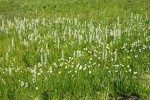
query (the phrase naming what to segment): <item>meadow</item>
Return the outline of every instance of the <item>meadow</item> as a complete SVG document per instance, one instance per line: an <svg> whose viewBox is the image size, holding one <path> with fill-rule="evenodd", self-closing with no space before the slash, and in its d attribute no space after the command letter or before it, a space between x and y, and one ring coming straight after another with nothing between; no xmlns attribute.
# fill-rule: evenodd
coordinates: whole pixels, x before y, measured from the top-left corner
<svg viewBox="0 0 150 100"><path fill-rule="evenodd" d="M137 96L141 100L150 100L150 7L149 9L150 1L148 0L0 0L0 100L121 100L128 96L133 95Z"/></svg>

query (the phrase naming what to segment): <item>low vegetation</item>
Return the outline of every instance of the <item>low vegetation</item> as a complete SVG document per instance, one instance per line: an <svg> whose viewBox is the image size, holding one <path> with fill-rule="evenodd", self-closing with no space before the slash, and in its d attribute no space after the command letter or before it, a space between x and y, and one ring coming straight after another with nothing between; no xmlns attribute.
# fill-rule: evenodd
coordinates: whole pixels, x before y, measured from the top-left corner
<svg viewBox="0 0 150 100"><path fill-rule="evenodd" d="M117 0L50 0L27 0L23 1L19 0L0 0L0 79L0 99L5 100L26 100L30 99L37 100L48 100L53 99L76 100L121 100L133 95L142 100L149 100L150 94L150 71L150 18L149 16L150 10L148 5L150 4L149 0L123 0L125 1Z"/></svg>

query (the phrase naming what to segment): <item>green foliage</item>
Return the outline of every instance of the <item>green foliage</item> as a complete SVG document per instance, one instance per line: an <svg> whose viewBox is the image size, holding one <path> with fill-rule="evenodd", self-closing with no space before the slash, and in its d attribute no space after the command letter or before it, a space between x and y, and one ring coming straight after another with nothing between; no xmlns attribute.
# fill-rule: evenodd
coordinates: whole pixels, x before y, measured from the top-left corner
<svg viewBox="0 0 150 100"><path fill-rule="evenodd" d="M148 100L150 96L149 76L150 64L150 43L150 18L150 11L149 7L150 1L148 0L73 0L0 0L0 79L0 99L21 100L35 99L40 100L61 99L72 100L76 99L91 100L105 100L121 98L131 94L138 94L142 100Z"/></svg>

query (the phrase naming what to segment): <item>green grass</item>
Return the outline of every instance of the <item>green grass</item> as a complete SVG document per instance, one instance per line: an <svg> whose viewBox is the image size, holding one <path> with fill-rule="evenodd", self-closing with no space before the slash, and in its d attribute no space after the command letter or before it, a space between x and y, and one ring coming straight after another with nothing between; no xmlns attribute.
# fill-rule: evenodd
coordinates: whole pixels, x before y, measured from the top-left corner
<svg viewBox="0 0 150 100"><path fill-rule="evenodd" d="M92 0L0 0L0 76L0 100L26 100L30 99L45 100L55 99L74 100L117 100L133 93L139 95L141 100L149 100L150 94L149 76L150 64L150 11L149 7L150 1L148 0Z"/></svg>

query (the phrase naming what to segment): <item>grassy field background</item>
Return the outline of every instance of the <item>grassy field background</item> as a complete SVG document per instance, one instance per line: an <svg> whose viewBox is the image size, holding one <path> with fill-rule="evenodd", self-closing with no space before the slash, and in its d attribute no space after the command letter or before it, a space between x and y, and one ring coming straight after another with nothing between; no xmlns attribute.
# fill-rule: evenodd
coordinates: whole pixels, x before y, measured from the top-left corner
<svg viewBox="0 0 150 100"><path fill-rule="evenodd" d="M3 100L55 100L121 100L126 97L133 95L143 100L150 100L150 7L149 9L150 1L148 0L0 0L0 99Z"/></svg>
<svg viewBox="0 0 150 100"><path fill-rule="evenodd" d="M91 18L97 19L98 22L101 18L103 19L104 17L115 18L118 16L122 17L127 16L128 16L132 13L137 14L149 14L149 1L147 0L122 0L124 1L118 0L75 0L54 0L56 1L50 0L1 0L0 3L1 1L0 13L3 15L7 16L7 18L12 18L13 16L18 17L30 17L32 18L45 16L49 17L56 16L65 16L67 15L69 17L79 17L76 15L83 15L83 20L88 20Z"/></svg>

